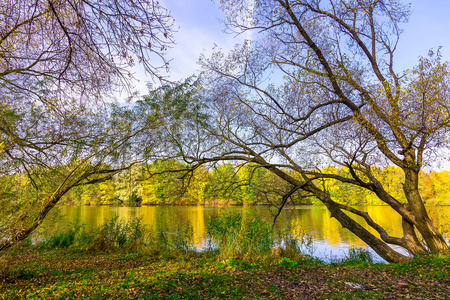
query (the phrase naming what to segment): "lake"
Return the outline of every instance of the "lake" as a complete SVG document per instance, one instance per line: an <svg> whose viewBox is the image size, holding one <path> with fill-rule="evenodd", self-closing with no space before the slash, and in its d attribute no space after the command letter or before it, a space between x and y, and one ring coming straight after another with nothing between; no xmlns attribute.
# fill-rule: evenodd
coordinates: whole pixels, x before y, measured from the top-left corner
<svg viewBox="0 0 450 300"><path fill-rule="evenodd" d="M197 248L201 249L206 243L206 225L209 218L225 211L248 213L254 213L272 223L273 216L267 207L260 206L254 207L225 207L179 206L148 206L136 207L114 206L59 206L43 224L36 236L42 239L65 228L71 223L85 224L87 230L103 224L115 215L124 220L140 217L151 231L171 233L176 232L181 228L189 226L193 229L193 237ZM314 240L314 246L303 249L308 254L326 261L332 261L343 257L347 254L350 247L367 248L366 244L349 231L343 228L335 219L331 219L328 210L323 206L313 205L315 206L304 206L288 207L284 209L278 218L274 227L277 232L284 232L288 231L297 237L301 237L305 234L309 235ZM386 206L365 206L358 209L368 212L370 216L387 230L390 235L402 236L401 220L391 208ZM428 207L429 214L438 227L443 229L446 234L450 230L450 206L437 207ZM376 261L383 260L373 253ZM370 227L364 226L373 232Z"/></svg>

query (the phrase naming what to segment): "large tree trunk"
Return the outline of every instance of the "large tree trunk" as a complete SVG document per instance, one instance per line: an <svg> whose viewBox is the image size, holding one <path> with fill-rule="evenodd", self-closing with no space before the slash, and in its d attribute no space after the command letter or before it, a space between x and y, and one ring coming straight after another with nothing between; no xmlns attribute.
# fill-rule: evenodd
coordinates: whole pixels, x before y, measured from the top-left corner
<svg viewBox="0 0 450 300"><path fill-rule="evenodd" d="M62 193L53 194L47 197L43 204L43 206L35 218L28 224L14 224L15 226L11 229L15 232L12 232L9 238L5 240L0 243L0 251L7 249L12 247L21 241L26 239L43 221L52 208L56 205L61 198L67 191L63 191ZM23 217L19 218L23 223L27 223L28 216L24 213ZM20 227L20 229L16 230L17 227Z"/></svg>
<svg viewBox="0 0 450 300"><path fill-rule="evenodd" d="M404 237L403 237L405 245L403 246L414 256L422 255L428 253L428 252L420 242L417 236L413 225L404 218L402 218L402 225Z"/></svg>
<svg viewBox="0 0 450 300"><path fill-rule="evenodd" d="M343 227L348 229L368 245L381 257L389 262L402 262L411 258L394 251L390 244L397 245L405 249L414 256L429 253L448 253L449 249L442 237L437 230L432 224L421 201L419 202L423 209L419 212L425 215L417 214L417 210L411 210L408 205L403 205L391 197L381 187L373 191L384 201L395 209L402 218L403 237L393 237L388 235L386 231L373 221L368 214L335 202L326 191L324 191L316 186L308 180L301 181L292 177L278 168L271 166L265 167L288 182L297 187L313 194L325 205L330 212L332 217L336 218L340 222ZM427 232L428 240L439 243L441 250L437 252L424 247L417 236L415 229L419 227L429 229ZM380 237L375 236L346 214L343 209L361 216L366 220L367 224L373 228L379 233ZM262 165L267 164L264 160L260 159L256 161ZM417 194L421 199L417 188Z"/></svg>
<svg viewBox="0 0 450 300"><path fill-rule="evenodd" d="M327 208L330 212L332 217L336 218L344 228L348 229L362 240L374 250L379 255L388 262L393 263L404 262L410 258L395 251L385 242L371 233L342 211L338 204L331 199L329 194L312 185L306 185L303 189L313 193Z"/></svg>
<svg viewBox="0 0 450 300"><path fill-rule="evenodd" d="M326 205L331 214L331 216L336 218L340 222L343 227L348 229L362 240L368 245L379 255L388 262L392 263L396 263L403 262L410 258L395 251L386 243L372 234L358 223L348 216L341 210L328 201L322 202Z"/></svg>
<svg viewBox="0 0 450 300"><path fill-rule="evenodd" d="M419 178L418 174L419 173L409 169L405 169L405 178L404 189L405 195L408 201L408 209L415 217L416 223L416 227L422 236L431 253L442 254L450 254L450 249L446 243L442 235L434 225L429 217L419 192L418 183Z"/></svg>

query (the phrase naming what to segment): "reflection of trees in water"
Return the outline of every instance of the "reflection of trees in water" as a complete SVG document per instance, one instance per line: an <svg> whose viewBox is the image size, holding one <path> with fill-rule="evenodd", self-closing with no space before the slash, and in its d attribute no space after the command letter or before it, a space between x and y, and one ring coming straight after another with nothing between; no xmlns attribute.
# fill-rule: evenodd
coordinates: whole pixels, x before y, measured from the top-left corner
<svg viewBox="0 0 450 300"><path fill-rule="evenodd" d="M225 211L241 212L250 217L254 214L269 222L273 221L267 207L240 207L220 208L189 206L167 206L157 207L153 206L131 207L91 206L64 206L59 208L60 212L44 222L41 232L41 239L68 227L69 223L85 224L85 228L89 230L102 225L115 215L125 221L138 217L142 218L142 224L146 225L152 232L176 233L188 227L192 228L192 238L198 249L205 245L206 233L206 228L209 218ZM278 218L274 227L275 232L282 233L288 230L295 236L299 238L305 233L311 236L314 241L329 245L341 247L350 246L366 246L363 242L349 231L343 228L336 220L331 218L328 210L321 206L310 206L285 209ZM401 219L387 206L368 206L363 208L375 221L388 230L389 234L396 236L402 236ZM443 229L445 234L450 232L450 206L442 207L429 207L428 211L438 227ZM365 223L364 228L372 230Z"/></svg>

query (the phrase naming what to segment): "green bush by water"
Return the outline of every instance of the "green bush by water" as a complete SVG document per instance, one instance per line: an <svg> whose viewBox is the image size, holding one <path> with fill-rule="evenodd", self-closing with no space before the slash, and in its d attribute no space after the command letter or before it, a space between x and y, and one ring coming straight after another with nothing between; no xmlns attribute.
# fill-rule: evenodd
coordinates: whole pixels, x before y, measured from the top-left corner
<svg viewBox="0 0 450 300"><path fill-rule="evenodd" d="M149 232L147 228L142 224L142 220L139 218L133 218L127 222L123 222L116 214L108 222L101 226L97 234L104 238L111 245L116 248L121 248L136 249L146 241Z"/></svg>
<svg viewBox="0 0 450 300"><path fill-rule="evenodd" d="M214 247L217 247L221 255L225 257L257 257L269 254L273 249L275 241L270 225L256 216L247 216L237 213L224 213L211 218L207 225L207 230L208 236Z"/></svg>
<svg viewBox="0 0 450 300"><path fill-rule="evenodd" d="M193 250L193 231L192 227L181 228L175 233L169 233L162 231L153 233L143 224L141 218L135 218L125 222L116 215L115 215L104 224L90 231L85 231L85 226L77 223L71 223L65 231L58 233L40 244L47 248L65 248L74 246L85 250L94 251L107 251L115 249L122 249L132 251L137 251L144 247L148 250L150 248L157 252L166 252L174 250L185 252Z"/></svg>
<svg viewBox="0 0 450 300"><path fill-rule="evenodd" d="M115 214L109 221L89 232L85 230L85 226L77 223L71 223L68 229L53 236L42 243L43 246L49 248L66 248L72 246L78 246L89 250L106 251L114 248L123 249L136 249L146 241L148 235L148 231L142 223L140 218L131 219L130 221L124 222Z"/></svg>
<svg viewBox="0 0 450 300"><path fill-rule="evenodd" d="M371 254L367 249L355 247L351 247L353 248L349 248L349 252L347 256L339 263L349 265L366 264L372 264L373 262L373 258Z"/></svg>
<svg viewBox="0 0 450 300"><path fill-rule="evenodd" d="M298 238L287 232L283 234L274 234L272 230L272 223L266 222L256 215L244 215L237 213L224 213L210 219L207 225L207 231L209 246L202 250L206 253L218 253L218 258L224 261L238 259L251 263L255 261L261 262L270 258L270 260L286 257L295 260L305 259L300 250L311 244L304 242L312 240L304 237ZM58 248L77 247L82 250L95 251L110 251L117 249L136 252L141 250L150 251L156 254L166 254L173 257L178 252L187 253L196 251L195 244L193 240L194 232L191 226L178 228L177 232L152 232L143 224L140 218L131 219L127 223L115 216L104 224L91 231L86 231L84 225L72 224L63 232L57 234L43 243L44 248Z"/></svg>
<svg viewBox="0 0 450 300"><path fill-rule="evenodd" d="M83 230L83 226L78 223L70 223L69 228L65 231L59 233L51 237L46 241L43 244L49 248L66 248L73 245Z"/></svg>

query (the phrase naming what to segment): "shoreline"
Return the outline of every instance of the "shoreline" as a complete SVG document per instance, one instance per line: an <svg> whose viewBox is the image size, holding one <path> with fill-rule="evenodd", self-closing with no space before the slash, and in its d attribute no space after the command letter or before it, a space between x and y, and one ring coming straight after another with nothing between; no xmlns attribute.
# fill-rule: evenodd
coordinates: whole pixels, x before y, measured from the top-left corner
<svg viewBox="0 0 450 300"><path fill-rule="evenodd" d="M252 263L249 259L230 258L226 259L213 253L201 253L172 251L159 253L141 250L137 252L118 250L107 252L89 252L74 248L62 249L45 249L33 247L24 247L7 253L2 253L2 257L9 256L9 275L0 284L0 299L21 299L28 298L51 299L67 298L76 299L211 299L247 298L252 299L340 299L371 298L396 299L409 297L429 299L450 297L449 285L450 259L428 256L414 259L407 263L386 265L356 262L327 265L303 256L294 258L275 256L266 261Z"/></svg>

